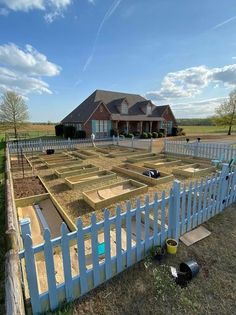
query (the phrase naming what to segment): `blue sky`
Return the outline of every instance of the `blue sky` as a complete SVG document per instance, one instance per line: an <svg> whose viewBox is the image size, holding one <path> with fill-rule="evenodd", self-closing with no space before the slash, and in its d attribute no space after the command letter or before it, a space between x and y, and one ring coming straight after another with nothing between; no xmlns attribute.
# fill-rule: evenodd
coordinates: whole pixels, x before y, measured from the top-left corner
<svg viewBox="0 0 236 315"><path fill-rule="evenodd" d="M0 0L0 93L12 89L26 97L32 121L59 121L96 89L112 90L140 94L152 100L157 105L170 104L177 117L208 117L214 113L214 108L219 105L236 85L236 2L232 0L222 1L214 0L57 0Z"/></svg>

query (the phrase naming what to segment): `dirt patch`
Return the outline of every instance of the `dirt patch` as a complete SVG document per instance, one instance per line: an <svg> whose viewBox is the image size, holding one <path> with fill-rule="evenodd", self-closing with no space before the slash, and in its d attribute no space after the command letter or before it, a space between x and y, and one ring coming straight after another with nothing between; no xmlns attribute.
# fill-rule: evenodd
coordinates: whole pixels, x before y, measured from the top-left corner
<svg viewBox="0 0 236 315"><path fill-rule="evenodd" d="M31 196L36 195L42 194L47 192L45 188L38 177L27 177L25 178L20 178L14 179L13 185L14 185L15 198L23 198Z"/></svg>

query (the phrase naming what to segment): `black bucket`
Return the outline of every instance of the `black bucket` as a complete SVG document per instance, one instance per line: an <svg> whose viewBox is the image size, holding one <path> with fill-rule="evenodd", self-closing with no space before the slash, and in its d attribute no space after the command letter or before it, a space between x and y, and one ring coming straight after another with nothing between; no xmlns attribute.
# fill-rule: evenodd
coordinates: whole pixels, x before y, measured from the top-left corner
<svg viewBox="0 0 236 315"><path fill-rule="evenodd" d="M179 269L181 273L185 273L186 275L187 280L190 280L195 277L198 273L200 269L200 268L197 262L192 260L190 261L181 263L179 267Z"/></svg>

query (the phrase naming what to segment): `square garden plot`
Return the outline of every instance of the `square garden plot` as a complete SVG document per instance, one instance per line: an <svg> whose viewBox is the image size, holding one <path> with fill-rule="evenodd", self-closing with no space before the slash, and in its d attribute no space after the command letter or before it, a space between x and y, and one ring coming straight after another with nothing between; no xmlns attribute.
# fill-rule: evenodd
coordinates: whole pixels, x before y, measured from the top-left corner
<svg viewBox="0 0 236 315"><path fill-rule="evenodd" d="M122 200L126 200L134 196L146 193L148 190L148 186L142 183L130 179L125 181L119 182L112 185L103 186L101 188L83 192L83 198L92 208L96 210L104 208L112 204L117 203Z"/></svg>
<svg viewBox="0 0 236 315"><path fill-rule="evenodd" d="M93 172L99 170L99 167L96 166L92 164L86 164L84 165L74 165L66 167L63 167L55 170L55 175L60 178L65 178L71 176L76 175Z"/></svg>
<svg viewBox="0 0 236 315"><path fill-rule="evenodd" d="M115 171L123 174L132 178L134 178L140 181L149 185L155 185L168 182L173 180L174 178L173 174L169 174L162 172L160 172L160 177L156 178L148 177L150 176L143 175L144 172L148 170L148 168L142 167L127 163L125 163L111 168Z"/></svg>
<svg viewBox="0 0 236 315"><path fill-rule="evenodd" d="M114 172L108 171L104 170L106 171L99 171L93 172L86 174L82 174L65 178L65 181L68 186L72 189L75 189L83 186L84 185L88 185L89 183L93 184L97 182L108 180L110 180L116 178L116 174Z"/></svg>
<svg viewBox="0 0 236 315"><path fill-rule="evenodd" d="M204 164L194 163L196 164L190 164L178 167L173 169L172 173L175 175L179 175L181 176L188 177L203 176L215 171L217 169L213 166L211 166Z"/></svg>

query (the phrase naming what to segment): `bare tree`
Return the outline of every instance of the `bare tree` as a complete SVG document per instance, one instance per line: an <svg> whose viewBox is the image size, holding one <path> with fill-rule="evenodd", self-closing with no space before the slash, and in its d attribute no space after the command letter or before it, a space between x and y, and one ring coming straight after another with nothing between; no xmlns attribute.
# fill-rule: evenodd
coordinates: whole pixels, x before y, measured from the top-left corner
<svg viewBox="0 0 236 315"><path fill-rule="evenodd" d="M0 106L0 121L6 125L13 128L15 134L15 138L17 138L17 131L18 127L29 119L28 108L22 96L16 94L16 93L12 91L8 91L3 95L2 100L2 102Z"/></svg>
<svg viewBox="0 0 236 315"><path fill-rule="evenodd" d="M232 127L235 123L236 125L236 89L229 94L229 99L227 100L217 108L216 109L216 115L214 118L214 120L217 125L221 125L228 126L228 135L231 135Z"/></svg>

